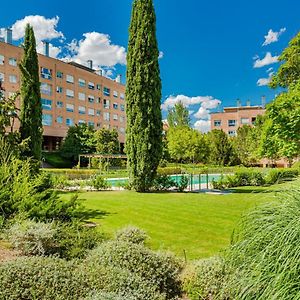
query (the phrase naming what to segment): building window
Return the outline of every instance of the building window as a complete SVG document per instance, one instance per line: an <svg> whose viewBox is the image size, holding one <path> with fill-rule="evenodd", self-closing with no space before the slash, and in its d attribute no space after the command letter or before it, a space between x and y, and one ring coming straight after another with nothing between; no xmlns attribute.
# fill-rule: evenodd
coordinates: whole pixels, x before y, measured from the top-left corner
<svg viewBox="0 0 300 300"><path fill-rule="evenodd" d="M0 73L0 81L3 82L4 82L5 77L4 73Z"/></svg>
<svg viewBox="0 0 300 300"><path fill-rule="evenodd" d="M118 109L118 104L117 103L113 103L113 107L114 109Z"/></svg>
<svg viewBox="0 0 300 300"><path fill-rule="evenodd" d="M41 76L42 78L51 80L52 78L52 70L44 67L41 67Z"/></svg>
<svg viewBox="0 0 300 300"><path fill-rule="evenodd" d="M85 93L78 93L78 96L79 100L84 101L85 101Z"/></svg>
<svg viewBox="0 0 300 300"><path fill-rule="evenodd" d="M124 122L124 118L125 117L121 116L119 118L120 123L123 123Z"/></svg>
<svg viewBox="0 0 300 300"><path fill-rule="evenodd" d="M100 103L101 102L101 98L99 97L96 98L96 103Z"/></svg>
<svg viewBox="0 0 300 300"><path fill-rule="evenodd" d="M95 115L95 110L91 108L89 108L88 111L88 115L93 116Z"/></svg>
<svg viewBox="0 0 300 300"><path fill-rule="evenodd" d="M117 91L113 91L113 95L116 99L118 96L118 92Z"/></svg>
<svg viewBox="0 0 300 300"><path fill-rule="evenodd" d="M69 83L74 83L74 76L70 75L67 74L66 77L66 82Z"/></svg>
<svg viewBox="0 0 300 300"><path fill-rule="evenodd" d="M9 82L12 83L17 83L17 76L15 75L9 75Z"/></svg>
<svg viewBox="0 0 300 300"><path fill-rule="evenodd" d="M251 123L254 125L256 121L256 117L252 117L251 119Z"/></svg>
<svg viewBox="0 0 300 300"><path fill-rule="evenodd" d="M74 98L74 91L69 89L66 89L66 96L70 98Z"/></svg>
<svg viewBox="0 0 300 300"><path fill-rule="evenodd" d="M42 107L42 109L47 110L51 110L52 108L52 101L47 99L41 99Z"/></svg>
<svg viewBox="0 0 300 300"><path fill-rule="evenodd" d="M125 105L121 104L120 107L121 111L125 111Z"/></svg>
<svg viewBox="0 0 300 300"><path fill-rule="evenodd" d="M249 118L241 118L241 124L246 125L244 124L249 124Z"/></svg>
<svg viewBox="0 0 300 300"><path fill-rule="evenodd" d="M0 54L0 65L3 65L4 63L4 56Z"/></svg>
<svg viewBox="0 0 300 300"><path fill-rule="evenodd" d="M83 79L80 79L79 77L78 82L79 86L81 87L85 87L86 83L87 82Z"/></svg>
<svg viewBox="0 0 300 300"><path fill-rule="evenodd" d="M96 116L100 116L101 115L101 111L100 110L96 110Z"/></svg>
<svg viewBox="0 0 300 300"><path fill-rule="evenodd" d="M57 101L56 103L56 107L59 108L63 108L63 102L61 101Z"/></svg>
<svg viewBox="0 0 300 300"><path fill-rule="evenodd" d="M47 95L51 96L52 94L52 85L45 83L42 82L40 85L40 89L41 93Z"/></svg>
<svg viewBox="0 0 300 300"><path fill-rule="evenodd" d="M57 86L56 91L58 93L63 93L63 87Z"/></svg>
<svg viewBox="0 0 300 300"><path fill-rule="evenodd" d="M118 115L117 114L113 114L113 120L118 120Z"/></svg>
<svg viewBox="0 0 300 300"><path fill-rule="evenodd" d="M78 108L79 114L83 115L84 114L86 113L86 108L83 106L79 106Z"/></svg>
<svg viewBox="0 0 300 300"><path fill-rule="evenodd" d="M43 114L42 117L42 125L47 126L51 126L52 124L52 115L48 114Z"/></svg>
<svg viewBox="0 0 300 300"><path fill-rule="evenodd" d="M94 127L94 122L90 121L88 122L88 126L93 127Z"/></svg>
<svg viewBox="0 0 300 300"><path fill-rule="evenodd" d="M74 120L71 118L67 118L66 121L66 125L69 126L73 126L74 124Z"/></svg>
<svg viewBox="0 0 300 300"><path fill-rule="evenodd" d="M87 123L84 121L86 120L78 120L78 123L79 125Z"/></svg>
<svg viewBox="0 0 300 300"><path fill-rule="evenodd" d="M236 131L228 131L228 135L232 137L236 136Z"/></svg>
<svg viewBox="0 0 300 300"><path fill-rule="evenodd" d="M124 127L120 127L119 132L120 130L120 133L124 134L125 132L125 128Z"/></svg>
<svg viewBox="0 0 300 300"><path fill-rule="evenodd" d="M63 73L61 71L57 71L56 73L56 77L62 79L63 77Z"/></svg>
<svg viewBox="0 0 300 300"><path fill-rule="evenodd" d="M9 65L16 67L17 65L17 59L15 58L9 58Z"/></svg>
<svg viewBox="0 0 300 300"><path fill-rule="evenodd" d="M101 127L101 123L97 123L96 125L99 129Z"/></svg>
<svg viewBox="0 0 300 300"><path fill-rule="evenodd" d="M93 103L94 103L95 97L91 95L89 95L88 98L88 102Z"/></svg>
<svg viewBox="0 0 300 300"><path fill-rule="evenodd" d="M236 126L236 120L228 120L228 125L229 127L233 127Z"/></svg>
<svg viewBox="0 0 300 300"><path fill-rule="evenodd" d="M105 109L109 109L110 107L110 105L109 100L104 99L103 102L103 106Z"/></svg>
<svg viewBox="0 0 300 300"><path fill-rule="evenodd" d="M120 99L124 100L125 98L125 94L124 93L120 93Z"/></svg>
<svg viewBox="0 0 300 300"><path fill-rule="evenodd" d="M104 119L105 121L109 121L110 119L110 113L109 112L105 112L103 113Z"/></svg>
<svg viewBox="0 0 300 300"><path fill-rule="evenodd" d="M110 96L110 89L106 87L104 87L103 90L103 94L106 96Z"/></svg>
<svg viewBox="0 0 300 300"><path fill-rule="evenodd" d="M66 104L66 111L69 112L74 112L74 105L72 104Z"/></svg>
<svg viewBox="0 0 300 300"><path fill-rule="evenodd" d="M57 120L56 118L57 123L62 124L63 122L63 117L61 116L57 116Z"/></svg>
<svg viewBox="0 0 300 300"><path fill-rule="evenodd" d="M96 85L96 89L101 91L101 86L102 85L98 84Z"/></svg>
<svg viewBox="0 0 300 300"><path fill-rule="evenodd" d="M94 90L95 86L93 82L89 82L88 84L88 88L92 90Z"/></svg>
<svg viewBox="0 0 300 300"><path fill-rule="evenodd" d="M215 120L214 123L215 128L216 127L220 127L221 125L221 120Z"/></svg>

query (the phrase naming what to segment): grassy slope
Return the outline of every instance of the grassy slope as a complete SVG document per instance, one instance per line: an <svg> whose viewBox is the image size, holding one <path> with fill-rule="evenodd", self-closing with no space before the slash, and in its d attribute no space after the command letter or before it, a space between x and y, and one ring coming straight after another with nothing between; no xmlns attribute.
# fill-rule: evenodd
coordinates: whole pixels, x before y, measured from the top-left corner
<svg viewBox="0 0 300 300"><path fill-rule="evenodd" d="M224 195L196 194L165 193L141 194L127 191L119 192L92 192L80 194L80 198L86 200L84 203L85 207L90 210L89 218L94 221L100 224L103 231L112 234L118 229L129 224L137 226L147 231L151 238L150 243L154 249L160 249L169 250L182 257L185 249L188 259L200 258L210 256L225 248L229 244L232 231L243 213L244 212L255 205L272 199L274 193L269 190L260 188L260 189L246 188L241 188L236 193ZM69 197L68 193L63 197ZM259 191L263 193L254 193Z"/></svg>

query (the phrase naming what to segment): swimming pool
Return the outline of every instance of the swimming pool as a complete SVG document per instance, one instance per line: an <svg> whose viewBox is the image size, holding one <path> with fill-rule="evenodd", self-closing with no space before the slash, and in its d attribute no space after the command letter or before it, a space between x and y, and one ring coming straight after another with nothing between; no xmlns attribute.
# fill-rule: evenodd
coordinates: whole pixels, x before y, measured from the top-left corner
<svg viewBox="0 0 300 300"><path fill-rule="evenodd" d="M179 183L182 177L188 177L189 181L189 185L199 185L199 183L204 184L212 182L213 180L217 180L222 176L219 174L207 174L209 175L203 174L199 175L183 174L179 174L177 175L171 175L168 177L172 178L175 182ZM124 185L128 182L128 178L110 178L105 180L113 187L120 187Z"/></svg>

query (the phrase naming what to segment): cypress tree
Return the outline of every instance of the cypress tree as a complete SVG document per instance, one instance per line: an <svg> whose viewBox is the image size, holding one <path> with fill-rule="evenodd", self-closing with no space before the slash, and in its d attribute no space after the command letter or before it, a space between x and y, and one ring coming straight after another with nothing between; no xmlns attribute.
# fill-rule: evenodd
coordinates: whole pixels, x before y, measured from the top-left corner
<svg viewBox="0 0 300 300"><path fill-rule="evenodd" d="M157 168L162 154L162 119L160 106L161 94L161 84L158 60L159 53L156 36L156 18L152 0L134 0L132 11L131 22L129 30L129 38L127 62L126 112L127 118L126 141L126 152L128 159L129 181L132 188L137 191L142 192L149 190L156 175Z"/></svg>
<svg viewBox="0 0 300 300"><path fill-rule="evenodd" d="M36 42L33 29L28 23L25 30L24 47L24 52L22 60L19 66L21 71L21 89L20 93L21 99L20 128L21 139L24 140L28 139L28 148L24 151L23 155L27 157L31 157L37 161L41 161L42 135L43 130L42 127L42 111L40 90L38 58L36 50Z"/></svg>

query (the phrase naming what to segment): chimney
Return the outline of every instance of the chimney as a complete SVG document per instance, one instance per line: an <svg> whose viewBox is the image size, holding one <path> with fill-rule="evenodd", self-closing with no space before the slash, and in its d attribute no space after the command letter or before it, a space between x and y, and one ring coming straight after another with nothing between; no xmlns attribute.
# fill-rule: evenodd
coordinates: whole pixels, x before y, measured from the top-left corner
<svg viewBox="0 0 300 300"><path fill-rule="evenodd" d="M6 28L5 31L5 42L8 44L12 44L12 29L10 28Z"/></svg>
<svg viewBox="0 0 300 300"><path fill-rule="evenodd" d="M241 101L238 97L237 102L237 107L240 108L241 106Z"/></svg>
<svg viewBox="0 0 300 300"><path fill-rule="evenodd" d="M261 99L262 103L262 108L265 108L266 106L266 96L263 95Z"/></svg>
<svg viewBox="0 0 300 300"><path fill-rule="evenodd" d="M248 99L246 102L246 106L249 107L251 106L251 101Z"/></svg>
<svg viewBox="0 0 300 300"><path fill-rule="evenodd" d="M99 69L95 71L96 74L100 76L103 76L103 72L102 69Z"/></svg>
<svg viewBox="0 0 300 300"><path fill-rule="evenodd" d="M92 60L88 60L87 63L89 68L92 69L93 69L93 61Z"/></svg>
<svg viewBox="0 0 300 300"><path fill-rule="evenodd" d="M49 42L45 41L43 41L43 54L48 57L49 57Z"/></svg>
<svg viewBox="0 0 300 300"><path fill-rule="evenodd" d="M117 83L121 83L121 74L117 75L117 76L115 80Z"/></svg>

